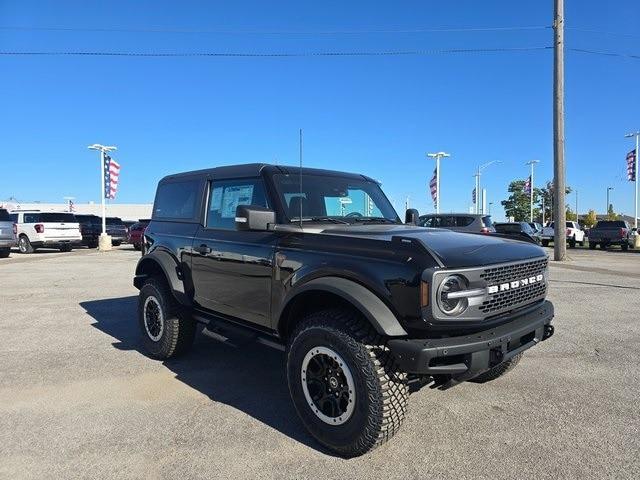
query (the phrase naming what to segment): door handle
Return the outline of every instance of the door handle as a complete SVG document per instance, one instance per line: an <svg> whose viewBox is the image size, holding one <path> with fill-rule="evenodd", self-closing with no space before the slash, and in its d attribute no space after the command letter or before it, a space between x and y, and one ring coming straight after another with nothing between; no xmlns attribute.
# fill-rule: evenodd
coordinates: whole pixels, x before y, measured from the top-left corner
<svg viewBox="0 0 640 480"><path fill-rule="evenodd" d="M205 244L201 244L200 246L196 247L194 247L194 251L199 254L204 255L211 253L212 249Z"/></svg>

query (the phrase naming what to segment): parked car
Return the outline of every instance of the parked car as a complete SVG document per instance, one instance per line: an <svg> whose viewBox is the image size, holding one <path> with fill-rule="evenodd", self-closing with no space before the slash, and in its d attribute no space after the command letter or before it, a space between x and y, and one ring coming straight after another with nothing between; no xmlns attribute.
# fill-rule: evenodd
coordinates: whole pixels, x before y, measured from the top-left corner
<svg viewBox="0 0 640 480"><path fill-rule="evenodd" d="M141 250L144 231L150 220L140 220L129 227L128 234L128 243L132 244L135 250Z"/></svg>
<svg viewBox="0 0 640 480"><path fill-rule="evenodd" d="M11 250L16 244L15 225L9 213L6 209L0 209L0 258L4 258L9 257Z"/></svg>
<svg viewBox="0 0 640 480"><path fill-rule="evenodd" d="M99 237L102 231L102 218L95 215L75 214L76 219L79 223L82 237L82 243L90 248L94 248L98 247Z"/></svg>
<svg viewBox="0 0 640 480"><path fill-rule="evenodd" d="M628 249L631 229L627 221L615 220L613 221L598 221L596 225L590 230L589 239L589 249L595 249L599 244L602 249L606 249L608 246L615 245L619 245L624 252Z"/></svg>
<svg viewBox="0 0 640 480"><path fill-rule="evenodd" d="M638 229L634 227L631 230L628 241L629 247L630 248L635 248L636 237L640 234L638 234Z"/></svg>
<svg viewBox="0 0 640 480"><path fill-rule="evenodd" d="M543 227L541 223L533 222L529 222L528 225L536 232L541 236L543 231Z"/></svg>
<svg viewBox="0 0 640 480"><path fill-rule="evenodd" d="M42 212L35 210L11 211L11 217L16 226L16 234L19 252L25 254L32 253L37 249L43 247L56 248L62 251L71 251L74 246L82 245L82 238L78 222L72 213L60 212Z"/></svg>
<svg viewBox="0 0 640 480"><path fill-rule="evenodd" d="M584 247L585 233L579 223L572 221L566 221L565 227L566 229L566 236L567 242L570 248L575 248L576 244ZM554 240L554 222L552 222L546 227L544 227L541 237L541 244L546 247Z"/></svg>
<svg viewBox="0 0 640 480"><path fill-rule="evenodd" d="M487 383L514 368L524 351L553 335L553 306L547 299L548 260L544 250L534 244L488 235L468 234L415 226L417 211L408 209L403 224L377 182L367 176L315 169L253 164L217 168L167 176L158 185L151 221L144 234L149 250L138 262L132 284L140 290L137 311L143 346L152 357L163 360L185 352L193 343L197 321L205 324L204 333L220 340L251 339L286 352L286 373L293 404L306 429L324 446L343 457L360 455L390 439L398 431L406 412L410 387L431 383L444 389L466 380Z"/></svg>
<svg viewBox="0 0 640 480"><path fill-rule="evenodd" d="M111 236L112 245L118 246L127 241L128 231L126 226L122 220L118 217L106 217L106 233Z"/></svg>
<svg viewBox="0 0 640 480"><path fill-rule="evenodd" d="M502 222L493 224L496 233L510 236L535 243L539 245L541 244L541 234L532 228L530 223L524 222Z"/></svg>
<svg viewBox="0 0 640 480"><path fill-rule="evenodd" d="M418 225L426 227L437 228L443 228L454 231L474 233L494 233L493 223L490 215L472 214L458 214L451 213L447 214L427 214L419 217Z"/></svg>

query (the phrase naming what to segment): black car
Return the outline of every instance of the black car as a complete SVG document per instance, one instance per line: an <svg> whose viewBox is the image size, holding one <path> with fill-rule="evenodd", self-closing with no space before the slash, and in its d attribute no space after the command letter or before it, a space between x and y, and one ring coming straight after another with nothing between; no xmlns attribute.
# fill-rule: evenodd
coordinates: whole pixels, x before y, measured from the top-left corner
<svg viewBox="0 0 640 480"><path fill-rule="evenodd" d="M541 244L541 232L531 227L531 224L527 222L497 222L493 224L496 233L510 236L535 243L539 245Z"/></svg>
<svg viewBox="0 0 640 480"><path fill-rule="evenodd" d="M296 411L309 432L331 451L344 456L360 455L391 438L404 420L410 390L429 383L443 390L465 380L480 382L493 380L516 366L524 351L553 335L554 306L547 300L547 256L539 246L511 239L416 226L418 211L408 210L403 224L377 182L363 175L323 170L256 164L214 168L163 177L158 186L151 220L144 235L146 253L138 262L133 283L139 289L138 320L144 346L151 356L162 360L188 351L192 344L198 323L204 324L205 332L219 339L247 338L285 351L288 385Z"/></svg>
<svg viewBox="0 0 640 480"><path fill-rule="evenodd" d="M110 237L111 235L112 245L118 246L127 241L128 233L127 227L124 223L121 218L117 217L106 217L106 232Z"/></svg>
<svg viewBox="0 0 640 480"><path fill-rule="evenodd" d="M80 226L80 230L82 237L82 243L90 248L98 248L99 238L102 231L102 222L101 218L95 215L87 214L74 214Z"/></svg>

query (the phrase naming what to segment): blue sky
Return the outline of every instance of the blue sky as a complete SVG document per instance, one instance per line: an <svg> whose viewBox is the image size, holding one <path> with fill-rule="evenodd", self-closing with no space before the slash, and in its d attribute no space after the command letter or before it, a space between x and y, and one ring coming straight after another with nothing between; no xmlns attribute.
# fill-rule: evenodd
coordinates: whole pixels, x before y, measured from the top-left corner
<svg viewBox="0 0 640 480"><path fill-rule="evenodd" d="M406 195L421 212L433 211L427 188L434 164L424 154L442 149L453 155L442 164L442 211L468 211L476 166L494 159L503 162L486 170L483 182L498 219L509 181L527 176L526 160L540 159L536 184L552 178L552 50L526 52L449 54L414 56L268 58L0 57L2 103L0 122L0 200L13 196L23 201L62 201L62 196L75 196L78 202L99 201L99 160L86 146L95 142L118 145L117 159L122 165L118 202L151 202L157 180L168 173L240 162L297 163L299 127L305 131L305 165L362 172L378 179L401 212ZM339 34L266 34L257 32L397 31L436 28L550 26L554 1L518 2L509 1L321 2L172 2L0 1L0 26L183 30L223 30L235 33L168 33L14 30L0 29L0 51L285 52L416 50L552 46L552 30ZM612 200L617 211L633 212L633 185L624 179L624 156L634 146L623 134L640 128L640 60L566 52L566 150L568 183L579 192L579 208L605 210L607 186L613 186ZM566 26L620 34L567 30L567 46L640 55L640 6L637 1L566 0Z"/></svg>

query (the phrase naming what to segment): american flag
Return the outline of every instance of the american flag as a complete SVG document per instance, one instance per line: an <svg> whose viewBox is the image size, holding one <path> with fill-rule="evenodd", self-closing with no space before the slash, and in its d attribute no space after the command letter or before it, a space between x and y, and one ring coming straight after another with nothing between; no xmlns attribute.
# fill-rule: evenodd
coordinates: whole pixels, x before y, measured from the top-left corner
<svg viewBox="0 0 640 480"><path fill-rule="evenodd" d="M626 157L627 165L627 177L629 181L636 181L636 170L635 172L636 164L636 153L635 149L628 153Z"/></svg>
<svg viewBox="0 0 640 480"><path fill-rule="evenodd" d="M529 176L525 181L523 190L524 190L525 193L530 194L531 192L531 176Z"/></svg>
<svg viewBox="0 0 640 480"><path fill-rule="evenodd" d="M120 165L108 155L105 155L104 160L105 191L104 194L106 198L111 199L115 198L118 186L120 167Z"/></svg>
<svg viewBox="0 0 640 480"><path fill-rule="evenodd" d="M437 202L438 197L437 180L437 169L434 169L433 177L431 179L429 185L432 199L434 203L434 206Z"/></svg>

